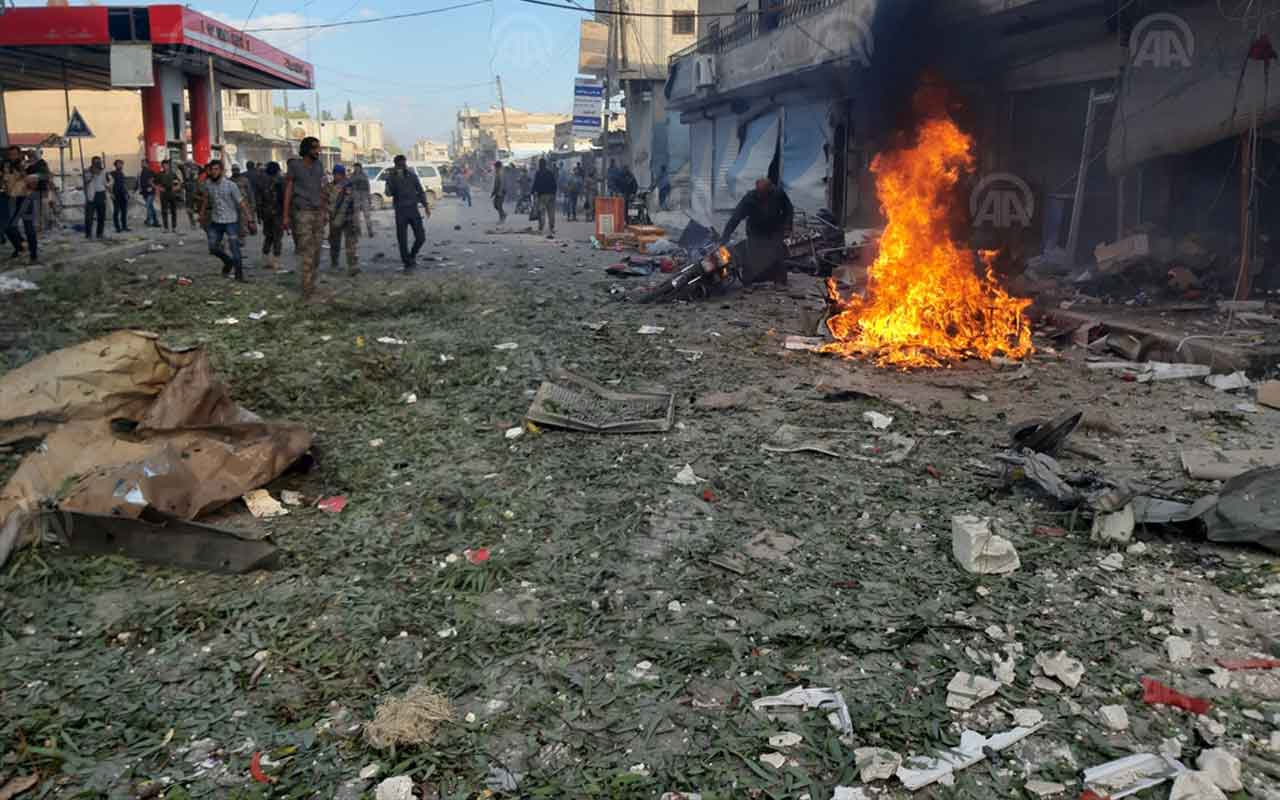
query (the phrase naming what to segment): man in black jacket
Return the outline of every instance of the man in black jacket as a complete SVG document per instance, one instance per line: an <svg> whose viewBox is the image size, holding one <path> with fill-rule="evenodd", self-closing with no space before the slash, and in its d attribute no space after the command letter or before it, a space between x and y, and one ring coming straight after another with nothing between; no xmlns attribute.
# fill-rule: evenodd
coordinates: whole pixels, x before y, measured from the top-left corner
<svg viewBox="0 0 1280 800"><path fill-rule="evenodd" d="M532 193L536 198L540 212L538 219L539 233L543 232L544 222L549 225L550 232L547 238L554 238L556 216L555 201L557 190L557 180L554 172L547 167L546 158L541 158L538 163L538 169L535 175L532 186Z"/></svg>
<svg viewBox="0 0 1280 800"><path fill-rule="evenodd" d="M394 165L385 178L385 194L393 199L396 232L400 255L406 271L414 269L417 255L426 240L422 216L417 209L418 204L422 205L429 219L430 209L421 183L414 171L407 169L405 156L399 155L394 158ZM407 230L410 226L414 231L414 242L411 249L407 247Z"/></svg>
<svg viewBox="0 0 1280 800"><path fill-rule="evenodd" d="M721 238L722 243L728 243L738 225L746 219L747 240L744 248L738 248L734 258L739 261L739 269L744 285L762 281L787 282L787 271L784 261L786 249L783 239L790 233L793 217L793 207L785 192L765 177L756 181L755 189L744 196L735 209Z"/></svg>

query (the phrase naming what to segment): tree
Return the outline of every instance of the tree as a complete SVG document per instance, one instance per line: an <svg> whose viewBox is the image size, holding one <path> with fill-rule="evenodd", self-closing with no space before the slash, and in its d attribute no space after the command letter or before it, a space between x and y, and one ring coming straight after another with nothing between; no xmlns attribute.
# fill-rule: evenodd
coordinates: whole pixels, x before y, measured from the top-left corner
<svg viewBox="0 0 1280 800"><path fill-rule="evenodd" d="M353 112L352 105L350 100L348 100L346 106L345 113L343 119L347 121L351 121L355 119Z"/></svg>
<svg viewBox="0 0 1280 800"><path fill-rule="evenodd" d="M331 121L334 119L331 113L325 109L320 112L320 119L323 121Z"/></svg>

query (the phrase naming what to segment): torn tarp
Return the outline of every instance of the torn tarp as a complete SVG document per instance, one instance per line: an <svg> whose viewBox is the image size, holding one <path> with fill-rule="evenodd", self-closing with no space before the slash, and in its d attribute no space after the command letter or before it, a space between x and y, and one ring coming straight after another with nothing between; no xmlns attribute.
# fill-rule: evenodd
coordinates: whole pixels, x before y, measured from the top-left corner
<svg viewBox="0 0 1280 800"><path fill-rule="evenodd" d="M38 527L34 522L40 508L52 505L70 511L138 518L150 509L172 518L192 520L276 478L309 448L312 435L300 425L263 422L234 403L223 385L215 380L204 350L175 351L159 346L153 335L123 332L48 355L0 378L0 398L15 398L15 404L0 406L0 430L31 435L47 432L42 447L26 456L0 493L0 564L16 546L33 541Z"/></svg>

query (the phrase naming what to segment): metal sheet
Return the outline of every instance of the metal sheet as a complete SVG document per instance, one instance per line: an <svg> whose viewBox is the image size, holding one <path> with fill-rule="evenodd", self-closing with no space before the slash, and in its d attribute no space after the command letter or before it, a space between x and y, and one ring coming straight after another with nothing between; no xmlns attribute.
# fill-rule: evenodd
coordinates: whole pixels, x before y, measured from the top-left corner
<svg viewBox="0 0 1280 800"><path fill-rule="evenodd" d="M241 539L232 532L200 524L171 519L156 523L126 517L59 511L50 511L41 516L46 530L54 532L70 552L87 555L119 555L145 562L181 568L235 574L276 567L279 549L269 542Z"/></svg>

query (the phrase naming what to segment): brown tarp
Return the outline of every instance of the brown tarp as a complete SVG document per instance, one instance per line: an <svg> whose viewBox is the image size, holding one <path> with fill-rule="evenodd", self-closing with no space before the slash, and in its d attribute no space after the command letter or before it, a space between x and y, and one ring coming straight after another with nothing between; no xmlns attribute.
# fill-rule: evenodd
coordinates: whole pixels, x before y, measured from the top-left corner
<svg viewBox="0 0 1280 800"><path fill-rule="evenodd" d="M149 507L166 515L191 520L275 479L308 449L312 436L302 425L263 422L233 402L225 386L216 381L204 350L175 351L160 346L152 334L122 332L49 355L0 377L0 436L12 440L47 433L42 447L27 456L0 493L0 565L15 546L33 540L38 508L53 503L68 510L137 518Z"/></svg>

